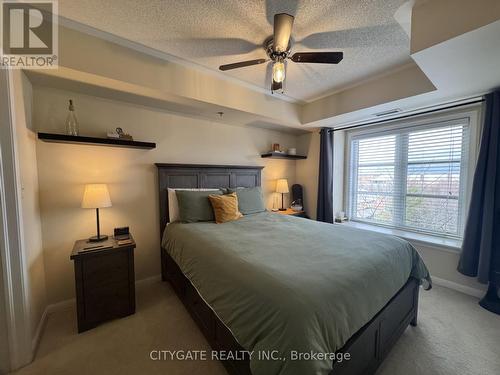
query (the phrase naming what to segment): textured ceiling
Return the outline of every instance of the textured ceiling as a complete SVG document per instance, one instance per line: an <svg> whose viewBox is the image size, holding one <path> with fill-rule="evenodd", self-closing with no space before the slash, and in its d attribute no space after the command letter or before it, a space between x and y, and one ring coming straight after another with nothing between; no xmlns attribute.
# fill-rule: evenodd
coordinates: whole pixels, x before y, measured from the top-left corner
<svg viewBox="0 0 500 375"><path fill-rule="evenodd" d="M292 34L294 41L292 52L303 51L344 51L344 59L339 65L307 64L298 64L288 61L285 95L297 100L309 101L405 63L409 61L409 39L402 27L396 22L395 15L406 0L344 0L282 1L218 0L214 1L160 0L59 0L59 12L61 16L145 45L214 70L220 65L239 61L266 57L262 44L264 40L272 34L272 18L275 13L286 12L296 16ZM269 69L263 64L222 73L261 88L269 88Z"/></svg>

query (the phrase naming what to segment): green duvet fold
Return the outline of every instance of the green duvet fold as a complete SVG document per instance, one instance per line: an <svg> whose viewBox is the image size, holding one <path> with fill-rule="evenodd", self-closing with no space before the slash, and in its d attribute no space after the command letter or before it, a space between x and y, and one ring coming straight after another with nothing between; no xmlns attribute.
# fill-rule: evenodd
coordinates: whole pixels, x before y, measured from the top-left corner
<svg viewBox="0 0 500 375"><path fill-rule="evenodd" d="M406 241L396 237L339 225L333 225L295 217L265 212L244 217L239 220L222 224L208 223L168 224L161 243L201 295L230 330L242 347L254 353L251 358L251 370L254 375L284 374L289 375L328 374L332 367L331 353L341 348L351 336L373 318L407 281L410 276L431 282L428 271L416 250ZM306 353L302 358L310 358L312 354L324 354L308 360L296 358L301 353ZM263 359L261 355L271 355L276 359Z"/></svg>

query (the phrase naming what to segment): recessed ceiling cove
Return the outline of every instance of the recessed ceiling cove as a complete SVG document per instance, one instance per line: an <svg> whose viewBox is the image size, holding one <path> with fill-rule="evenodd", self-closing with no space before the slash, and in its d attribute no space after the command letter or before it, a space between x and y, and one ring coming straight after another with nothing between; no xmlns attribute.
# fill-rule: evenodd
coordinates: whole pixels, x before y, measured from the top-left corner
<svg viewBox="0 0 500 375"><path fill-rule="evenodd" d="M286 13L294 16L293 29L291 39L291 53L301 52L341 51L344 55L340 64L287 64L284 95L299 101L310 101L410 62L410 49L408 35L396 20L398 11L407 0L344 0L278 1L220 0L216 1L160 0L84 0L67 0L59 2L59 14L66 18L170 54L259 88L269 90L272 72L263 64L220 72L219 66L242 61L267 58L264 42L273 34L273 18L276 13Z"/></svg>

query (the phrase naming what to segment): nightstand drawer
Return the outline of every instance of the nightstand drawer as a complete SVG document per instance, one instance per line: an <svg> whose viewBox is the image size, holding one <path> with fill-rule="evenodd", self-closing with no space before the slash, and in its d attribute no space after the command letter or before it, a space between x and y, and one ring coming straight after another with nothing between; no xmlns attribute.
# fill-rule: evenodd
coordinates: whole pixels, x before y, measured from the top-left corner
<svg viewBox="0 0 500 375"><path fill-rule="evenodd" d="M129 276L129 258L128 251L118 250L114 253L103 254L82 260L83 266L83 274L86 287L90 290L94 289L106 284L121 281L128 282Z"/></svg>
<svg viewBox="0 0 500 375"><path fill-rule="evenodd" d="M85 293L85 320L91 323L95 322L96 323L110 319L131 314L133 311L129 298L130 292L128 281L126 280L119 282L114 282L103 285L94 289L89 288Z"/></svg>

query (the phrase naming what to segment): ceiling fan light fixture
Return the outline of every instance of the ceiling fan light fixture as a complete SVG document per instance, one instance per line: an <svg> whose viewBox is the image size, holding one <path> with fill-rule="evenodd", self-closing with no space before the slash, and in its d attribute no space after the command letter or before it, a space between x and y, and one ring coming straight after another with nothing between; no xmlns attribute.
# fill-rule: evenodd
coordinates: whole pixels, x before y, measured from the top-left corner
<svg viewBox="0 0 500 375"><path fill-rule="evenodd" d="M283 61L282 60L278 60L273 63L272 72L272 76L274 81L278 83L280 83L284 81L285 77L285 65Z"/></svg>

